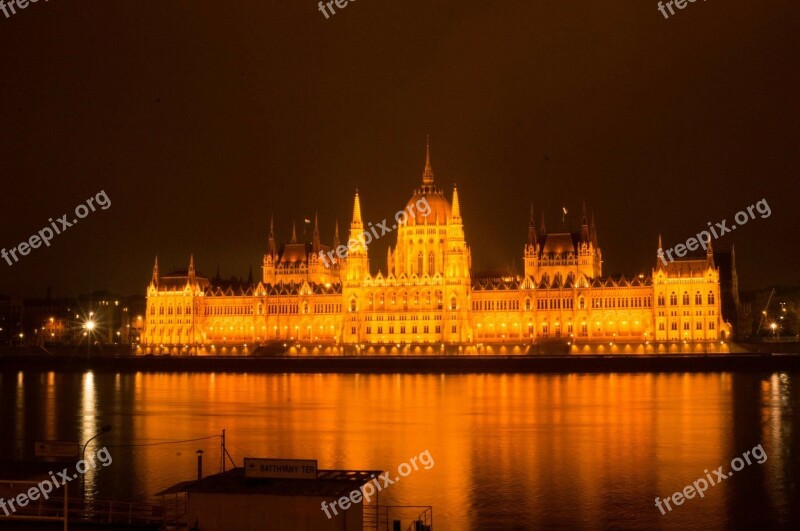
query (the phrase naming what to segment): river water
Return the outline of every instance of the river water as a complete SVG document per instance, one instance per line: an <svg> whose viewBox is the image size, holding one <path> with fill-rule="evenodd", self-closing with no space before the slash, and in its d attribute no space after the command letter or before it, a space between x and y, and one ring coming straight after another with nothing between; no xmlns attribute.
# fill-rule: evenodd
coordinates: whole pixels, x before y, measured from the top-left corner
<svg viewBox="0 0 800 531"><path fill-rule="evenodd" d="M228 449L239 467L244 457L316 458L321 468L396 470L403 463L427 450L434 466L421 467L381 492L381 504L433 506L435 530L584 528L661 529L789 527L800 522L800 373L767 373L555 375L293 375L4 372L0 376L0 449L7 458L32 459L34 440L86 440L108 423L114 428L96 440L108 448L114 463L86 474L89 496L156 501L155 492L196 475L196 449L205 450L205 473L220 471L220 437L176 444L155 444L217 435L226 428ZM733 460L748 451L751 463L706 491L661 514L653 501L668 497L722 466L726 476ZM753 457L759 444L768 458L761 464Z"/></svg>

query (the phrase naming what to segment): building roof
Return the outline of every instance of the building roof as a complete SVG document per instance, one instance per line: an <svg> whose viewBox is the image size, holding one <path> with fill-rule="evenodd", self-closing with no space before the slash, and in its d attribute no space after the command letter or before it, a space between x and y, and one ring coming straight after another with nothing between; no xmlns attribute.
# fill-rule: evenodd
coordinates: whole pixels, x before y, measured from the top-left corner
<svg viewBox="0 0 800 531"><path fill-rule="evenodd" d="M711 265L706 258L702 259L687 259L677 260L673 262L670 262L665 266L659 268L664 271L668 277L703 277Z"/></svg>
<svg viewBox="0 0 800 531"><path fill-rule="evenodd" d="M190 280L187 272L182 274L172 274L160 276L158 280L158 291L182 291ZM200 287L203 288L210 286L210 282L207 278L196 276L195 280Z"/></svg>
<svg viewBox="0 0 800 531"><path fill-rule="evenodd" d="M190 493L240 494L247 495L310 496L335 497L345 495L378 477L384 471L370 470L318 470L316 479L255 478L245 477L244 468L236 468L224 473L208 476L199 480L179 482L156 494L158 496L183 492Z"/></svg>
<svg viewBox="0 0 800 531"><path fill-rule="evenodd" d="M577 250L580 239L580 235L576 233L550 233L540 236L541 256L547 256L550 252L559 255L570 253L577 254Z"/></svg>
<svg viewBox="0 0 800 531"><path fill-rule="evenodd" d="M442 190L432 185L425 185L415 190L414 194L408 202L406 208L406 212L409 213L408 220L408 225L421 224L427 224L432 225L437 223L441 225L447 224L452 219L452 209L450 203L443 195ZM429 206L427 212L423 212L419 208L418 202L423 202L423 211L425 202Z"/></svg>

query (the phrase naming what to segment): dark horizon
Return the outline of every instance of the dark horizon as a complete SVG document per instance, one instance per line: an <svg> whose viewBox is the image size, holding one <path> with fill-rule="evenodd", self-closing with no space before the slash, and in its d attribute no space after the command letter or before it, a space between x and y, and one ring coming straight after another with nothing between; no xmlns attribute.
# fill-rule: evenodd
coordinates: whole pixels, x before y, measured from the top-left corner
<svg viewBox="0 0 800 531"><path fill-rule="evenodd" d="M387 5L357 1L326 21L313 3L243 2L220 11L218 2L81 5L42 1L8 18L0 16L0 42L7 74L0 81L5 138L0 147L5 172L0 247L12 248L103 190L112 206L95 212L10 266L1 259L0 292L16 297L43 297L49 284L55 298L99 290L125 295L144 294L156 254L164 271L187 268L190 253L205 276L247 276L250 266L257 281L272 214L279 243L289 239L293 219L299 234L317 210L323 242L331 242L336 218L345 239L355 190L359 190L365 223L393 217L421 182L426 135L430 134L433 172L449 199L457 182L474 273L521 266L531 201L538 221L544 209L548 228L558 226L563 205L575 230L584 199L595 214L605 273L648 274L655 264L658 234L668 248L766 198L772 214L713 241L714 249L729 250L734 244L741 289L800 283L800 256L789 247L800 238L796 217L798 150L798 34L793 30L799 6L784 0L769 5L696 2L665 21L652 2L549 4L510 2L502 6L408 0ZM386 248L396 240L392 233L370 247L371 269L386 271Z"/></svg>

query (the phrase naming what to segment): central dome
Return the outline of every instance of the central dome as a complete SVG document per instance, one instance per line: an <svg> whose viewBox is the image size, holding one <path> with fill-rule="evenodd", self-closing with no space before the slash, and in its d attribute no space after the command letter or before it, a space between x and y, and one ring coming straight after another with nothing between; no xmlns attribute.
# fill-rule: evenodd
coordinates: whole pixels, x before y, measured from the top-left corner
<svg viewBox="0 0 800 531"><path fill-rule="evenodd" d="M435 186L430 159L430 144L428 140L426 147L426 158L422 186L416 189L412 197L407 204L405 211L408 215L407 225L435 224L446 225L452 218L452 210L450 202L444 197L442 189Z"/></svg>
<svg viewBox="0 0 800 531"><path fill-rule="evenodd" d="M408 215L407 225L418 225L425 224L432 225L437 223L441 225L447 224L452 219L452 210L450 202L443 195L442 190L432 185L425 185L415 190L414 194L408 202L405 210Z"/></svg>

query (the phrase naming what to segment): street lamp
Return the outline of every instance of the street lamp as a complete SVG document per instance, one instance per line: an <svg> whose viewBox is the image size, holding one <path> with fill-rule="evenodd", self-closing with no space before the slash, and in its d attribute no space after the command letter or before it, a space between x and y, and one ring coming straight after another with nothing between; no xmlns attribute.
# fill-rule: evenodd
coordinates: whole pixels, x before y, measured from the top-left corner
<svg viewBox="0 0 800 531"><path fill-rule="evenodd" d="M87 357L91 356L90 355L90 351L92 332L96 328L96 323L90 318L84 323L84 327L87 332ZM91 312L90 315L91 317Z"/></svg>
<svg viewBox="0 0 800 531"><path fill-rule="evenodd" d="M82 450L82 460L85 456L85 451L89 443L93 440L99 436L112 430L112 425L106 425L101 428L101 430L89 439L85 443Z"/></svg>
<svg viewBox="0 0 800 531"><path fill-rule="evenodd" d="M82 449L81 457L85 464L85 452L87 447L90 442L99 436L103 434L111 431L113 425L106 425L101 428L101 430L89 439L87 440ZM82 477L81 483L83 487L85 497L85 473Z"/></svg>

